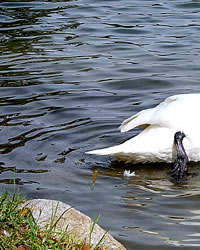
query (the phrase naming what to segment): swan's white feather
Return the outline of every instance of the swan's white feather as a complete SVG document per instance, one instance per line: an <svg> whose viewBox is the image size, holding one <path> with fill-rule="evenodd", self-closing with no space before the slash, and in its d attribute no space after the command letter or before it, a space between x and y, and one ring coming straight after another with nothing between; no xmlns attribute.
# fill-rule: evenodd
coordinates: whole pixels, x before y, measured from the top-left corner
<svg viewBox="0 0 200 250"><path fill-rule="evenodd" d="M200 161L200 111L199 113L200 105L200 94L183 94L169 97L163 102L154 108L141 111L140 112L125 120L120 127L122 133L139 126L148 125L140 134L119 145L103 149L89 151L88 154L106 155L113 156L120 160L132 162L172 162L175 158L176 153L174 145L174 134L178 131L183 131L186 135L183 142L187 154L190 161Z"/></svg>
<svg viewBox="0 0 200 250"><path fill-rule="evenodd" d="M136 175L135 172L130 172L130 170L125 170L123 174L124 177L127 178L132 177Z"/></svg>

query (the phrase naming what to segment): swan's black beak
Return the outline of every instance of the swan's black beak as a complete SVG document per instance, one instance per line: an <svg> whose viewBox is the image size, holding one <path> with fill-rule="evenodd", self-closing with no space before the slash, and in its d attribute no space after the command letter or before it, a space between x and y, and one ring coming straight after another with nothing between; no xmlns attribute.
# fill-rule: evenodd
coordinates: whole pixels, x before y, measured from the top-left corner
<svg viewBox="0 0 200 250"><path fill-rule="evenodd" d="M172 178L176 180L180 180L187 174L188 170L188 158L183 145L183 139L185 136L184 132L179 131L175 133L174 138L174 143L176 147L177 151L177 157L174 163L173 169L171 173L170 174Z"/></svg>

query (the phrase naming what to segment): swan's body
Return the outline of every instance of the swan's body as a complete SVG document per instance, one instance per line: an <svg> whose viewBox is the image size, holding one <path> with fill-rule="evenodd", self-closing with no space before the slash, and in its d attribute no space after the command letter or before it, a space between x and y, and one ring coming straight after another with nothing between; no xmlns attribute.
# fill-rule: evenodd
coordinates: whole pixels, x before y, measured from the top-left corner
<svg viewBox="0 0 200 250"><path fill-rule="evenodd" d="M121 132L126 132L136 127L145 126L146 128L136 136L119 145L103 149L96 150L87 152L90 154L103 155L112 156L119 160L136 163L143 162L173 162L176 157L176 148L174 145L174 136L177 131L183 131L186 136L183 141L183 144L188 157L189 161L200 161L200 94L183 94L179 95L175 95L168 98L157 106L151 109L144 110L125 120L120 127Z"/></svg>

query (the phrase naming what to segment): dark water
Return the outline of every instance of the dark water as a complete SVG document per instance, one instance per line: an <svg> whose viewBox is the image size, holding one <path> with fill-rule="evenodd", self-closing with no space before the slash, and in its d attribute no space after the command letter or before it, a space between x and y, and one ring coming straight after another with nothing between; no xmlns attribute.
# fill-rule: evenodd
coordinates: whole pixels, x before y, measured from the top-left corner
<svg viewBox="0 0 200 250"><path fill-rule="evenodd" d="M154 164L133 166L117 163L106 157L87 156L84 152L95 148L114 145L136 134L137 130L121 135L117 129L124 119L142 109L152 107L170 95L180 93L200 92L199 80L200 76L200 1L156 1L146 0L128 1L98 0L56 1L1 1L0 6L0 157L0 191L13 190L13 177L15 176L18 189L30 198L46 198L62 200L94 218L100 213L101 217L99 224L106 229L110 228L110 233L129 249L173 249L177 247L181 249L200 249L200 185L199 164L191 164L189 170L196 174L184 183L176 184L171 182L167 174L171 166ZM135 170L136 176L129 179L123 179L124 168ZM94 174L97 174L96 183L92 186Z"/></svg>

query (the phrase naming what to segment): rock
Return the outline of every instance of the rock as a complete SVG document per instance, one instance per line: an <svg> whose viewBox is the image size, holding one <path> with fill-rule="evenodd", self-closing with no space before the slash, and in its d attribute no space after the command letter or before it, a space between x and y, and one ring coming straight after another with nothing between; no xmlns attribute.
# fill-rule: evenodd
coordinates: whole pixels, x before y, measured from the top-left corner
<svg viewBox="0 0 200 250"><path fill-rule="evenodd" d="M72 233L77 241L83 241L86 240L87 244L89 241L91 226L93 222L90 217L85 215L79 211L64 203L59 201L42 199L33 199L35 200L30 200L24 205L31 209L33 215L41 229L46 226L50 224L52 219L52 215L56 213L54 220L55 222L61 215L61 217L56 226L56 231L66 231ZM125 247L111 236L109 233L106 233L104 240L101 242L100 247L105 248L111 250L125 250ZM91 238L91 245L96 246L99 241L105 233L105 230L104 230L96 224L92 233Z"/></svg>

